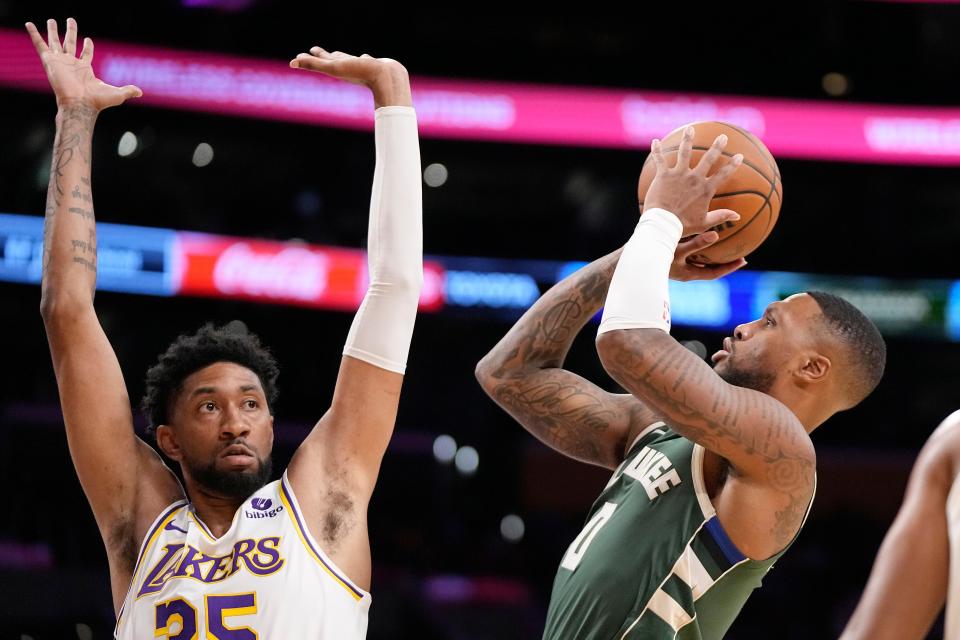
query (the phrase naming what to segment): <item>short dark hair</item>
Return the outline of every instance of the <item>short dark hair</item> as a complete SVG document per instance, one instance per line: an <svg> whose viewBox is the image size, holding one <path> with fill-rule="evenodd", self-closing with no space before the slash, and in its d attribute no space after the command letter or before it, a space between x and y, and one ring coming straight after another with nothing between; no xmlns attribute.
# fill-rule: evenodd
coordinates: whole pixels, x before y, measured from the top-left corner
<svg viewBox="0 0 960 640"><path fill-rule="evenodd" d="M142 409L148 420L148 432L153 432L159 424L167 424L170 418L169 410L185 379L197 371L217 362L231 362L250 369L258 376L266 396L268 408L272 407L278 395L276 383L279 372L277 362L268 349L261 345L259 337L250 332L243 322L235 320L221 327L208 323L192 334L180 334L147 372L145 394L142 401Z"/></svg>
<svg viewBox="0 0 960 640"><path fill-rule="evenodd" d="M862 312L850 302L836 295L820 291L806 292L818 303L827 329L846 349L846 365L852 369L845 375L846 383L847 408L853 407L864 399L876 388L884 372L886 360L886 345L876 325Z"/></svg>

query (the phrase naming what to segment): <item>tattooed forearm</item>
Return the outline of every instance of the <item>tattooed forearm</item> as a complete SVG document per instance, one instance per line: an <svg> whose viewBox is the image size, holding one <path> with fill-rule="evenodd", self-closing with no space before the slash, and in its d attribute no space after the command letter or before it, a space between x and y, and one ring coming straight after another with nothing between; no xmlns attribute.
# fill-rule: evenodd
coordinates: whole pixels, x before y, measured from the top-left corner
<svg viewBox="0 0 960 640"><path fill-rule="evenodd" d="M50 301L61 292L88 291L92 295L95 283L97 257L91 182L91 159L93 130L97 115L96 109L80 104L69 104L61 107L57 115L57 128L52 158L45 219L42 294L45 301Z"/></svg>
<svg viewBox="0 0 960 640"><path fill-rule="evenodd" d="M772 398L761 393L727 385L706 364L667 335L657 330L630 330L606 333L597 343L605 369L621 384L665 416L676 431L727 459L740 471L747 470L773 490L789 498L789 505L777 513L774 535L778 539L787 532L792 536L802 518L813 489L815 460L811 443L802 425L788 409Z"/></svg>
<svg viewBox="0 0 960 640"><path fill-rule="evenodd" d="M76 159L84 165L88 173L91 161L91 149L90 142L97 113L95 109L81 105L73 105L67 107L58 114L58 134L54 149L48 193L53 199L55 206L59 206L66 194L64 177L69 166ZM81 176L81 180L86 179L85 185L89 186L89 176ZM79 193L79 187L74 187L74 194Z"/></svg>
<svg viewBox="0 0 960 640"><path fill-rule="evenodd" d="M604 453L599 445L608 429L622 419L620 408L612 405L602 391L571 373L559 370L545 372L526 380L517 380L496 385L492 394L493 399L528 428L530 432L543 442L560 451L583 461L598 462L603 461Z"/></svg>
<svg viewBox="0 0 960 640"><path fill-rule="evenodd" d="M77 207L68 207L68 212L75 214L80 217L87 220L94 220L94 214L92 210L88 210Z"/></svg>

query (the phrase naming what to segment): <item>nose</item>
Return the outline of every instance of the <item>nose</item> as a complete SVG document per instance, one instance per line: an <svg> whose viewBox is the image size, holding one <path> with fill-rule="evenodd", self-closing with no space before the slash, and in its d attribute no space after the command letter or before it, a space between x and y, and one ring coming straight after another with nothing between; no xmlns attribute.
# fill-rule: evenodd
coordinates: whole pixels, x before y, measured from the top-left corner
<svg viewBox="0 0 960 640"><path fill-rule="evenodd" d="M240 411L235 407L230 407L224 412L221 427L221 435L226 439L230 440L247 436L250 431L250 427L244 419Z"/></svg>
<svg viewBox="0 0 960 640"><path fill-rule="evenodd" d="M750 324L742 324L737 326L734 330L733 334L735 341L741 341L749 339L751 332Z"/></svg>

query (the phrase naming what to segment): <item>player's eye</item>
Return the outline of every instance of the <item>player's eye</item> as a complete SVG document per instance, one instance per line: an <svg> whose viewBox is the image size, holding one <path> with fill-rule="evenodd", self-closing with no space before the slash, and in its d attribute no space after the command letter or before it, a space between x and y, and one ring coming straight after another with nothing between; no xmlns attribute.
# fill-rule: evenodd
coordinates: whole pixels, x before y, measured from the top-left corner
<svg viewBox="0 0 960 640"><path fill-rule="evenodd" d="M217 407L215 403L211 401L207 401L202 404L200 408L202 412L211 412L215 411Z"/></svg>
<svg viewBox="0 0 960 640"><path fill-rule="evenodd" d="M772 316L767 315L765 318L766 324L766 326L776 326L776 322L773 320Z"/></svg>
<svg viewBox="0 0 960 640"><path fill-rule="evenodd" d="M249 399L244 402L245 407L248 409L256 409L259 405L257 401L252 399Z"/></svg>

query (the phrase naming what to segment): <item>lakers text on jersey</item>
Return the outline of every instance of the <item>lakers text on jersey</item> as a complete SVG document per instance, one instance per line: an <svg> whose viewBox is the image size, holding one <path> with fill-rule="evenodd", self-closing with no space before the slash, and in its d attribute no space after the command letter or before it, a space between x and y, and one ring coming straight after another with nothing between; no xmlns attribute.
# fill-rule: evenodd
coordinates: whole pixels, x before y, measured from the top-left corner
<svg viewBox="0 0 960 640"><path fill-rule="evenodd" d="M127 596L119 614L115 634L117 640L139 640L143 638L245 640L260 638L298 638L359 640L365 637L371 596L350 582L323 552L304 524L303 516L285 473L282 479L264 486L240 506L227 533L216 539L186 500L173 504L154 522L143 542Z"/></svg>

